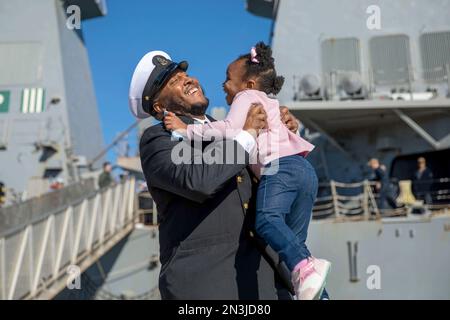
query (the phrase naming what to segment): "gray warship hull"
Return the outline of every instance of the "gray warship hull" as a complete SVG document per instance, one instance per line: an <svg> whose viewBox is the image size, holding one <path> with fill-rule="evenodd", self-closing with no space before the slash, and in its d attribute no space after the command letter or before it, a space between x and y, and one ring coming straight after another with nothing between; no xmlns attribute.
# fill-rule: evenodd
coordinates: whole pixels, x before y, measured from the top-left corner
<svg viewBox="0 0 450 320"><path fill-rule="evenodd" d="M382 299L450 299L450 275L448 271L450 264L450 214L440 216L430 217L412 217L388 218L375 221L346 222L324 221L313 221L310 226L308 241L309 248L314 255L328 259L332 262L332 268L327 283L327 289L333 299L377 300Z"/></svg>

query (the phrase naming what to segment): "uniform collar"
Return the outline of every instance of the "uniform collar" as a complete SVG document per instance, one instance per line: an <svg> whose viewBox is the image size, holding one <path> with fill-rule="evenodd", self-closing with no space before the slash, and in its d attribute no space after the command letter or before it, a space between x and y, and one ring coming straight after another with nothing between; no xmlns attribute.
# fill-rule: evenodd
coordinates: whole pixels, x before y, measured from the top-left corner
<svg viewBox="0 0 450 320"><path fill-rule="evenodd" d="M189 124L204 123L213 122L216 121L216 120L208 115L205 115L206 119L205 118L204 122L202 120L193 118L188 116L180 115L177 116L185 123L189 125Z"/></svg>
<svg viewBox="0 0 450 320"><path fill-rule="evenodd" d="M209 118L205 116L205 119L202 119L194 118L194 123L199 124L203 124L208 123L211 121L208 119Z"/></svg>

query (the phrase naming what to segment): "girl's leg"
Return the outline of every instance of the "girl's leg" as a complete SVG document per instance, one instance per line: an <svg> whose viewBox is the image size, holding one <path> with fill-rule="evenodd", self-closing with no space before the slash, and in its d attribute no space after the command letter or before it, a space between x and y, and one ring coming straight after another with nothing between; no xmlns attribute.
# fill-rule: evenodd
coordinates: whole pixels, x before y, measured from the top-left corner
<svg viewBox="0 0 450 320"><path fill-rule="evenodd" d="M298 186L298 195L294 200L292 205L290 214L286 216L286 225L292 230L296 236L296 240L300 249L300 261L311 256L306 244L308 229L312 214L312 210L316 199L318 187L318 180L315 171L306 159L299 158L296 170L301 172L301 177L299 177Z"/></svg>
<svg viewBox="0 0 450 320"><path fill-rule="evenodd" d="M328 261L320 259L308 259L311 255L305 244L313 206L317 195L318 183L315 171L306 159L298 156L293 156L279 159L279 167L276 174L262 177L257 196L256 230L280 256L292 273L292 280L297 299L302 300L310 300L321 296L326 296L323 291L330 265Z"/></svg>
<svg viewBox="0 0 450 320"><path fill-rule="evenodd" d="M306 232L309 223L310 211L307 218L290 217L291 216L306 212L309 205L300 205L299 199L299 184L303 185L304 170L299 170L299 163L298 156L293 156L279 159L278 170L275 174L262 176L257 195L256 220L256 230L279 255L281 259L285 262L288 268L292 271L298 262L309 256L304 241L306 235L300 235L301 232ZM289 227L288 221L294 228ZM291 210L295 208L295 213Z"/></svg>

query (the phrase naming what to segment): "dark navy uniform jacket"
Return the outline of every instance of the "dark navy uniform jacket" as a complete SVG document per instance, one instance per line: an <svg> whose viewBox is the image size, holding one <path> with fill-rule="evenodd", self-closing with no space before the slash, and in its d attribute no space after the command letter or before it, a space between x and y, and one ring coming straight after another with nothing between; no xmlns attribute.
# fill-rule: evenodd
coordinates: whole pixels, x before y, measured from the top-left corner
<svg viewBox="0 0 450 320"><path fill-rule="evenodd" d="M381 189L378 191L381 193L387 193L391 191L391 188L389 178L386 172L380 167L373 171L373 175L371 179L369 180L380 182L381 186Z"/></svg>
<svg viewBox="0 0 450 320"><path fill-rule="evenodd" d="M412 180L413 180L413 191L416 195L423 195L423 193L429 192L433 183L432 178L433 180L433 175L432 171L428 168L426 168L422 173L418 170L416 171Z"/></svg>
<svg viewBox="0 0 450 320"><path fill-rule="evenodd" d="M261 245L261 241L252 231L254 223L254 202L252 198L252 180L247 170L248 153L244 164L174 164L171 158L172 149L180 143L188 145L194 158L194 150L211 148L220 155L232 152L230 145L234 148L234 154L245 152L237 142L229 140L226 145L221 141L207 143L203 142L198 146L191 142L171 141L171 135L160 124L149 128L144 133L140 142L140 153L142 166L149 190L157 205L158 213L161 270L159 280L159 288L163 299L269 299L288 298L289 295L276 279L283 279L271 267L270 263L280 267L278 257L267 247L269 254L260 255L263 250L258 250L257 244ZM185 123L194 123L191 118L181 117Z"/></svg>

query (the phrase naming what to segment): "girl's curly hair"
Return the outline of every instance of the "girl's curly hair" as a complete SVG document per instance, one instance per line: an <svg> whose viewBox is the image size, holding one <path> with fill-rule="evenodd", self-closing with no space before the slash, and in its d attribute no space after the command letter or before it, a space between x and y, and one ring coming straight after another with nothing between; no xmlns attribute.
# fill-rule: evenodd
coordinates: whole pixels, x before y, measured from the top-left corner
<svg viewBox="0 0 450 320"><path fill-rule="evenodd" d="M259 89L267 94L272 94L277 95L281 91L285 78L277 75L275 68L274 59L272 56L272 49L261 41L255 45L256 53L256 58L258 62L253 62L251 54L241 55L238 60L244 59L245 61L246 71L244 75L244 81L252 77L256 77Z"/></svg>

